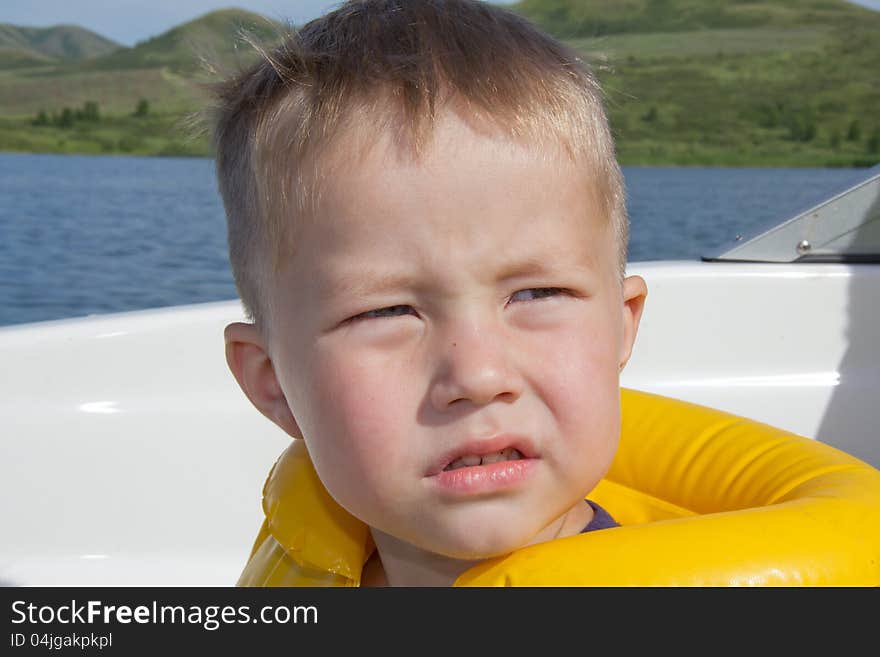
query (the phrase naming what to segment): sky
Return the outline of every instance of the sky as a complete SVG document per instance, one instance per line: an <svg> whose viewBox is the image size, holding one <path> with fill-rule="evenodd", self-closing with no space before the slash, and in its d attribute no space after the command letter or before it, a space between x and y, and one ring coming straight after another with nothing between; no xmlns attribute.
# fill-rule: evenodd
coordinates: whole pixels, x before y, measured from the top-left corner
<svg viewBox="0 0 880 657"><path fill-rule="evenodd" d="M256 12L270 18L299 24L316 17L340 4L340 0L113 0L6 0L0 0L0 23L9 23L21 26L46 27L59 24L74 24L84 27L124 45L130 46L211 11L232 6ZM880 0L858 0L858 4L880 10ZM495 0L497 4L509 4L515 0Z"/></svg>

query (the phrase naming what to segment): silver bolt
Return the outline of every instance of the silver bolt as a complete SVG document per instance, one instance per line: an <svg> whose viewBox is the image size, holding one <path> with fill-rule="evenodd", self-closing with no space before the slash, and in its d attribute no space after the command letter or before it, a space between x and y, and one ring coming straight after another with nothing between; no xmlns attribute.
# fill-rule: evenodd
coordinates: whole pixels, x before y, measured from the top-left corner
<svg viewBox="0 0 880 657"><path fill-rule="evenodd" d="M807 240L802 240L797 244L796 249L799 254L805 254L811 250L811 243Z"/></svg>

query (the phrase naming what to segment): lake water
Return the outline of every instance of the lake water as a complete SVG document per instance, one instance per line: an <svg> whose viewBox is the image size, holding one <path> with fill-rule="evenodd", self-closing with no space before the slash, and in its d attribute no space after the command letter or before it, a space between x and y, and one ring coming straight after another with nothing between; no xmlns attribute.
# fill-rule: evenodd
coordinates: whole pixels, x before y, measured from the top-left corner
<svg viewBox="0 0 880 657"><path fill-rule="evenodd" d="M228 262L224 215L209 159L66 156L0 153L0 325L236 298ZM684 168L625 167L631 222L630 261L698 259L730 243L738 233L748 235L772 222L802 210L835 191L865 176L864 171L840 169Z"/></svg>

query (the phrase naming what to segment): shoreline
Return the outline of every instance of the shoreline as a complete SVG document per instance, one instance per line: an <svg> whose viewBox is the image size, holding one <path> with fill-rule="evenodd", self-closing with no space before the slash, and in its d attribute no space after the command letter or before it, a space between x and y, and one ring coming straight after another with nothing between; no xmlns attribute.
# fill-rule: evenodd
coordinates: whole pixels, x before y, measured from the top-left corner
<svg viewBox="0 0 880 657"><path fill-rule="evenodd" d="M880 164L880 154L874 158L845 157L835 160L816 158L801 158L789 160L783 156L760 159L751 159L742 157L718 158L711 157L694 156L682 159L651 157L628 157L624 155L617 157L621 167L670 168L701 168L804 169L826 168L833 169L869 169ZM187 159L213 159L213 155L208 154L161 152L135 152L113 151L102 152L86 151L6 149L0 147L0 155L45 155L95 157L122 157L159 159L164 158Z"/></svg>

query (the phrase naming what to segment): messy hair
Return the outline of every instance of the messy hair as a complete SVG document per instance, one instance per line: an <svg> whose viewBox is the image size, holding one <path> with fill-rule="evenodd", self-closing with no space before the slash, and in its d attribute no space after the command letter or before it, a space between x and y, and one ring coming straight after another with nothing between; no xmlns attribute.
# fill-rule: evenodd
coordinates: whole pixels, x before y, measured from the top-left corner
<svg viewBox="0 0 880 657"><path fill-rule="evenodd" d="M515 142L557 147L574 162L580 163L616 236L621 278L624 272L628 232L623 183L605 113L601 88L589 67L577 53L511 11L476 0L350 0L329 13L297 29L289 28L277 47L263 48L255 43L260 55L258 62L217 85L213 120L218 186L226 210L231 265L237 289L249 318L261 326L272 312L264 283L295 247L294 230L316 205L333 162L352 161L381 134L389 134L417 158L431 142L431 133L441 109L454 105L474 122L490 126Z"/></svg>

